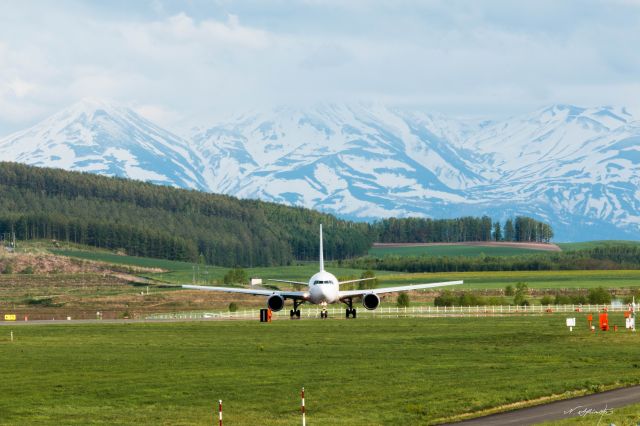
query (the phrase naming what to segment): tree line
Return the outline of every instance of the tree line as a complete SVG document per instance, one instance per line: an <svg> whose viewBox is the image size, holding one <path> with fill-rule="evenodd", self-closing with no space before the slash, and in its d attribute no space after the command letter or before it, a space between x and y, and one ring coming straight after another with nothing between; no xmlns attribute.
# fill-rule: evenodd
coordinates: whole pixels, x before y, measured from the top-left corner
<svg viewBox="0 0 640 426"><path fill-rule="evenodd" d="M505 223L503 237L500 224L487 216L452 219L387 219L372 223L347 221L309 209L253 200L241 200L231 196L191 191L119 178L0 162L0 233L15 232L18 240L50 239L122 251L132 255L187 261L195 261L201 256L210 264L225 266L268 266L289 264L297 260L318 260L318 227L324 223L325 235L324 247L326 260L345 260L365 255L373 242L459 242L480 240L547 241L553 235L550 226L526 217L518 217Z"/></svg>
<svg viewBox="0 0 640 426"><path fill-rule="evenodd" d="M500 221L493 221L489 216L475 217L468 216L454 219L406 218L390 218L375 222L372 226L376 242L387 243L426 243L449 242L488 241L526 242L541 242L548 243L553 237L553 231L551 225L525 216L518 216L514 219L508 218L503 225Z"/></svg>
<svg viewBox="0 0 640 426"><path fill-rule="evenodd" d="M344 262L344 266L361 269L384 270L413 273L420 272L462 272L485 271L515 271L538 270L595 270L618 269L640 269L640 247L629 245L614 245L603 247L565 252L552 252L514 256L479 256L475 257L457 256L397 256L389 255L382 257L363 257Z"/></svg>

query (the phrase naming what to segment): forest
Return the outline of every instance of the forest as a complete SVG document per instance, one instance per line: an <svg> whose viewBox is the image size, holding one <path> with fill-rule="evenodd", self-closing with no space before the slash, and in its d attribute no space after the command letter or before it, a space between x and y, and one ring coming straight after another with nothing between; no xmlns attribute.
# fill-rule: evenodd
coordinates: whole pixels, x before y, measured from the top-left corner
<svg viewBox="0 0 640 426"><path fill-rule="evenodd" d="M478 240L549 241L553 234L549 225L524 217L507 220L504 226L488 217L466 217L455 219L386 219L372 223L348 221L309 209L253 200L242 200L231 196L191 191L119 178L0 162L0 235L14 231L18 240L48 239L122 251L133 255L195 262L201 255L207 263L223 266L266 266L290 264L297 260L316 260L318 256L318 229L321 222L325 231L325 257L329 260L345 260L365 255L373 242L458 242Z"/></svg>
<svg viewBox="0 0 640 426"><path fill-rule="evenodd" d="M320 222L325 225L325 252L328 259L343 259L365 254L371 245L373 236L369 224L345 221L312 210L252 200L241 200L229 196L190 191L118 178L105 177L92 174L33 167L12 163L0 163L0 233L15 232L18 240L47 239L83 244L107 249L124 250L127 254L177 260L194 261L202 254L208 263L224 266L264 266L288 264L296 260L318 259L318 231Z"/></svg>
<svg viewBox="0 0 640 426"><path fill-rule="evenodd" d="M615 245L567 252L548 252L517 256L479 256L475 257L457 256L402 256L364 257L341 263L345 266L361 269L382 270L414 273L421 272L460 272L483 271L514 271L537 270L602 270L625 269L640 269L640 247L627 245Z"/></svg>
<svg viewBox="0 0 640 426"><path fill-rule="evenodd" d="M376 242L387 243L424 243L447 242L484 241L535 242L543 242L548 243L553 237L553 231L550 225L525 216L518 216L514 219L508 218L504 224L493 220L487 216L482 217L464 217L452 219L406 218L389 218L374 223L373 230L376 235Z"/></svg>

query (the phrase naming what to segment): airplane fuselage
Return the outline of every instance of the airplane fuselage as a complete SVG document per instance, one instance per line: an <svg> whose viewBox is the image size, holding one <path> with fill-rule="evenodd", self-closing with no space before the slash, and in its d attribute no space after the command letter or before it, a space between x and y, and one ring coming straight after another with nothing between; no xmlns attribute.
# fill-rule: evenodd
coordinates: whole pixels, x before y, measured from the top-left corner
<svg viewBox="0 0 640 426"><path fill-rule="evenodd" d="M331 304L339 301L339 290L338 279L332 274L326 271L320 271L311 277L309 281L309 296L308 300L312 303L317 304Z"/></svg>

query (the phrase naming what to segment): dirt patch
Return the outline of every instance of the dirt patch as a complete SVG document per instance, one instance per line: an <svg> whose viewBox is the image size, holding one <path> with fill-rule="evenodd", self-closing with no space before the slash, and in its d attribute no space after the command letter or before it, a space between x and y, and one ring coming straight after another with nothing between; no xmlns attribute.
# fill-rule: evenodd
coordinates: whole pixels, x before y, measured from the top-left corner
<svg viewBox="0 0 640 426"><path fill-rule="evenodd" d="M0 273L45 274L66 274L89 273L119 273L123 274L140 273L150 273L161 272L163 270L156 268L133 267L107 264L109 263L74 258L56 255L48 253L13 253L2 251L0 254Z"/></svg>
<svg viewBox="0 0 640 426"><path fill-rule="evenodd" d="M447 243L374 243L373 248L391 248L414 247L446 246L467 246L490 247L505 247L546 251L554 251L558 252L562 251L560 247L552 243L544 243L528 242L524 243L516 242L504 242L482 241L475 241L471 242Z"/></svg>

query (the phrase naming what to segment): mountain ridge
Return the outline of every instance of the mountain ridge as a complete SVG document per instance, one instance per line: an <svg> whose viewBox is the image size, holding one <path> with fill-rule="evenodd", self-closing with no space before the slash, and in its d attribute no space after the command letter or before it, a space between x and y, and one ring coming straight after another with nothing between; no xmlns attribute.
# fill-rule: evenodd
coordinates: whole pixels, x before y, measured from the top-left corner
<svg viewBox="0 0 640 426"><path fill-rule="evenodd" d="M194 133L189 141L160 128L129 109L100 101L84 101L32 127L0 140L0 157L13 161L141 179L162 184L313 208L354 220L368 220L393 216L452 217L487 214L498 219L521 214L553 222L558 240L581 240L599 238L638 238L640 234L640 121L624 107L585 108L560 103L504 120L460 120L419 110L360 104L328 104L306 109L287 107L245 114Z"/></svg>

